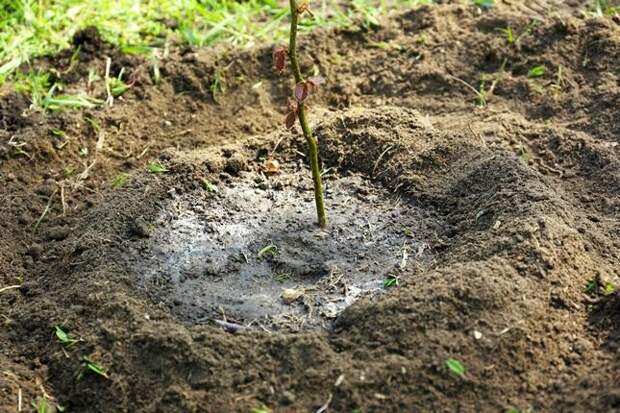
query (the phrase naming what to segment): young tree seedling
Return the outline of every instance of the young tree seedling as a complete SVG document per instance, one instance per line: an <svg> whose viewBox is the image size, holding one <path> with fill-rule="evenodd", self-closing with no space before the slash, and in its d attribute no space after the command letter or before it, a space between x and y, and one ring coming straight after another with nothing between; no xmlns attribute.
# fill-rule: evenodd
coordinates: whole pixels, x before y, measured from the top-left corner
<svg viewBox="0 0 620 413"><path fill-rule="evenodd" d="M312 14L307 2L299 3L295 0L290 0L291 19L290 36L288 49L283 46L276 47L273 53L274 69L281 74L285 70L287 56L289 60L296 84L294 90L294 99L289 100L288 111L285 121L287 129L293 128L296 119L298 119L304 136L308 144L310 161L314 186L315 201L319 226L324 230L327 226L327 219L324 205L323 186L319 163L319 153L318 140L308 125L306 100L313 94L323 82L323 78L316 76L305 79L302 74L297 55L297 34L299 17L305 13Z"/></svg>

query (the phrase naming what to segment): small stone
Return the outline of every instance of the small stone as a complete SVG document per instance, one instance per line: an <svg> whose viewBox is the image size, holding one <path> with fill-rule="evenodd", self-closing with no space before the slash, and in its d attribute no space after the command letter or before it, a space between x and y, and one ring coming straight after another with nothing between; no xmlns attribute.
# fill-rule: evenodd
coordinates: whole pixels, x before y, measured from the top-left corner
<svg viewBox="0 0 620 413"><path fill-rule="evenodd" d="M235 154L225 161L224 171L234 176L238 175L241 171L245 169L246 165L245 159L239 154Z"/></svg>
<svg viewBox="0 0 620 413"><path fill-rule="evenodd" d="M264 172L269 175L270 174L276 174L280 172L280 165L278 161L276 160L270 159L266 161L265 162L263 166Z"/></svg>
<svg viewBox="0 0 620 413"><path fill-rule="evenodd" d="M289 391L283 391L282 393L282 397L281 399L283 404L287 404L288 405L293 404L296 400L296 395Z"/></svg>
<svg viewBox="0 0 620 413"><path fill-rule="evenodd" d="M42 254L43 250L42 246L41 245L34 243L36 244L31 245L26 252L27 254L28 255L34 259L36 259Z"/></svg>
<svg viewBox="0 0 620 413"><path fill-rule="evenodd" d="M148 238L150 235L150 230L148 225L146 221L142 217L138 217L131 222L129 226L130 233L140 238Z"/></svg>
<svg viewBox="0 0 620 413"><path fill-rule="evenodd" d="M357 188L356 189L358 194L363 195L367 195L369 194L369 190L367 188L363 187L359 187Z"/></svg>
<svg viewBox="0 0 620 413"><path fill-rule="evenodd" d="M53 227L47 230L45 234L45 238L48 240L54 240L59 241L63 240L67 238L71 231L69 227L67 226L56 226L58 227Z"/></svg>
<svg viewBox="0 0 620 413"><path fill-rule="evenodd" d="M284 288L282 294L282 301L286 304L291 304L303 296L304 293L303 289Z"/></svg>

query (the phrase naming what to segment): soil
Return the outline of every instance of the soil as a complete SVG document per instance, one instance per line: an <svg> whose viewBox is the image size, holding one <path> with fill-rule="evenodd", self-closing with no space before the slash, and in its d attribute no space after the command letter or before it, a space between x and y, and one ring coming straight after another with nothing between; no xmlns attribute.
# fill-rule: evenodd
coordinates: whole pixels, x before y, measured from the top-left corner
<svg viewBox="0 0 620 413"><path fill-rule="evenodd" d="M263 405L277 412L506 411L620 411L620 295L612 286L620 284L620 24L614 19L580 17L582 6L567 2L502 2L487 12L450 1L387 15L380 26L359 31L321 30L302 36L303 68L317 67L328 80L310 108L328 186L329 231L315 229L304 142L298 130L288 131L281 125L291 84L271 71L271 45L248 51L179 49L161 63L162 80L153 82L148 60L119 53L88 29L75 37L83 52L72 66L72 49L34 64L55 68L67 91L85 90L88 67L103 68L109 55L115 74L124 66L133 86L109 108L43 114L29 109L29 100L4 88L0 94L0 270L0 411L12 412L45 398L71 412L229 412L248 412ZM461 377L451 372L445 364L452 357L467 369ZM54 332L57 325L78 341L64 346ZM521 37L511 45L498 29L509 26ZM486 75L484 105L470 87L479 89L481 73ZM105 369L107 378L88 369L84 356ZM545 65L542 77L527 77L530 67ZM266 161L278 160L279 173L267 174ZM146 165L157 160L166 170L153 174ZM226 87L220 92L211 87L217 75ZM104 98L104 90L96 84L90 92ZM386 289L387 278L399 282Z"/></svg>

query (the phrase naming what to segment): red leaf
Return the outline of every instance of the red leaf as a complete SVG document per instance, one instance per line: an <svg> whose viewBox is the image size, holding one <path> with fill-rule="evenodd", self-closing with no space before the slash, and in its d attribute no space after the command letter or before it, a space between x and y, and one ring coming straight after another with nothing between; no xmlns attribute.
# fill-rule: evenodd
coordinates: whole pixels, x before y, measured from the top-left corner
<svg viewBox="0 0 620 413"><path fill-rule="evenodd" d="M292 111L288 113L285 120L286 127L287 129L291 129L294 126L296 118L296 112L294 111Z"/></svg>
<svg viewBox="0 0 620 413"><path fill-rule="evenodd" d="M309 94L309 90L308 83L306 82L299 82L295 87L295 89L294 94L297 101L297 102L301 103L307 98Z"/></svg>
<svg viewBox="0 0 620 413"><path fill-rule="evenodd" d="M273 54L273 60L274 70L280 73L284 70L286 61L287 51L285 47L281 46L278 46L274 49Z"/></svg>

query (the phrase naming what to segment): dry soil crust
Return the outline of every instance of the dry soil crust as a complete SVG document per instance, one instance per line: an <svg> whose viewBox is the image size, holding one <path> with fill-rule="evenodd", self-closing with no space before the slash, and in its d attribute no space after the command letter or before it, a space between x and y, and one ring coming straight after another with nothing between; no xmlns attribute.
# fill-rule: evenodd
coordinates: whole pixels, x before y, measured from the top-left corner
<svg viewBox="0 0 620 413"><path fill-rule="evenodd" d="M612 19L576 19L561 13L552 15L528 2L481 13L472 8L449 4L420 8L393 17L375 30L356 32L319 32L307 38L304 67L318 66L329 81L313 108L324 168L331 171L334 228L358 225L338 218L338 201L353 195L362 211L386 229L379 247L389 251L368 274L356 267L350 272L377 282L394 269L394 249L410 236L392 226L403 222L426 248L418 266L414 257L399 273L400 284L384 293L360 297L324 328L325 316L307 321L314 329L291 328L276 332L270 323L232 335L210 321L223 314L214 310L212 296L192 311L190 295L167 287L178 268L165 262L162 256L228 254L215 244L204 249L193 234L174 235L186 210L193 211L199 230L216 225L251 224L256 239L244 239L247 262L227 259L223 267L193 258L182 272L224 280L254 267L279 275L278 257L258 261L257 252L265 242L292 244L304 260L293 265L283 246L282 266L292 275L291 287L297 287L307 274L317 282L329 276L328 268L303 255L325 246L310 237L310 188L299 178L304 148L301 138L277 128L290 86L270 73L269 48L240 53L186 51L163 64L163 83L152 86L146 62L121 56L88 33L77 37L87 52L74 70L85 73L107 53L135 79L133 89L108 110L48 115L27 112L27 102L14 94L0 97L0 170L3 228L0 234L0 286L21 285L1 291L0 410L15 411L19 392L26 403L46 395L72 411L247 411L264 404L279 412L315 411L328 402L330 411L501 411L510 407L543 411L611 411L620 407L620 297L596 289L583 293L592 280L603 286L620 278L620 149L618 145L620 29ZM480 72L494 77L507 61L486 107L475 109L476 98L461 81L478 86ZM282 175L266 179L267 184L285 180L279 190L254 188L263 164L277 145L273 156L283 165ZM227 66L228 93L214 103L208 88L214 72ZM509 25L521 33L534 16L540 20L516 45L508 45L497 29ZM252 308L249 316L236 304L224 312L243 325L270 314ZM77 380L85 355L107 369L109 378L87 373ZM53 334L56 324L84 340L66 349ZM282 306L271 282L274 312L297 308L296 318L308 315L312 305ZM463 378L452 375L444 364L449 357L459 359L468 369ZM160 175L140 172L155 155L169 171ZM260 210L251 215L241 197L256 190ZM131 172L128 184L119 189L110 189L110 180L121 171ZM548 67L543 79L527 79L527 70L538 63ZM102 150L96 148L100 137L86 117L99 120L106 133ZM161 241L186 239L190 247L162 250ZM45 63L62 69L69 65L70 51ZM299 207L303 212L285 226L279 215ZM290 192L291 201L266 205L270 193L276 198ZM65 83L81 88L79 73L68 73ZM205 178L221 189L216 196L202 187ZM342 283L329 292L346 301ZM86 159L78 155L82 146L90 149ZM245 214L247 222L235 222L237 213ZM312 245L302 249L302 239L312 239ZM217 221L209 217L219 210L224 214ZM261 226L264 218L277 231ZM158 274L149 264L167 269ZM225 230L215 240L227 240Z"/></svg>

